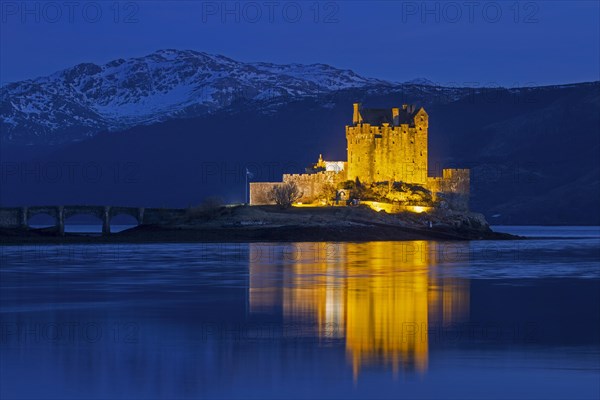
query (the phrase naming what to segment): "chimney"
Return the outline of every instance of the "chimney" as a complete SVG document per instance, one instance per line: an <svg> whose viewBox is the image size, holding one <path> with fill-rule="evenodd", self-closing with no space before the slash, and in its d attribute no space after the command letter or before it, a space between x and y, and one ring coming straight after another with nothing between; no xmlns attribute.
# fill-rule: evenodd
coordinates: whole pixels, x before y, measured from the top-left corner
<svg viewBox="0 0 600 400"><path fill-rule="evenodd" d="M399 126L399 108L392 108L392 121L393 121L392 125L395 126Z"/></svg>
<svg viewBox="0 0 600 400"><path fill-rule="evenodd" d="M359 111L360 103L354 103L353 106L354 109L353 114L353 124L363 123L362 122L362 118Z"/></svg>

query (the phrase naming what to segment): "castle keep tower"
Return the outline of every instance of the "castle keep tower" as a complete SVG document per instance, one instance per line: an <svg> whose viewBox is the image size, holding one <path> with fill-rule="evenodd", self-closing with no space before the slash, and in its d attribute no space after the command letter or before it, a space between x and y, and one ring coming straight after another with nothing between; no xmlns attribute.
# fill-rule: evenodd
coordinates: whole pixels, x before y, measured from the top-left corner
<svg viewBox="0 0 600 400"><path fill-rule="evenodd" d="M417 109L411 105L404 105L400 108L382 109L361 109L360 104L354 102L353 125L346 127L348 172L348 179L353 180L357 178L364 183L391 181L400 181L417 184L426 185L428 174L428 157L427 153L428 133L428 115L423 108Z"/></svg>

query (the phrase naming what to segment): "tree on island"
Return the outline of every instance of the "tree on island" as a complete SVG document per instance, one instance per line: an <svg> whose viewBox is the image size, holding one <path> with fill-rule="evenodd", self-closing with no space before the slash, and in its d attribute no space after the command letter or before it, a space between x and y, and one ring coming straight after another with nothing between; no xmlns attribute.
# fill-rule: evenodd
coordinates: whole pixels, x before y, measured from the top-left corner
<svg viewBox="0 0 600 400"><path fill-rule="evenodd" d="M297 200L302 197L302 193L294 182L284 183L284 184L275 186L271 191L270 196L271 200L275 202L279 206L282 208L288 208Z"/></svg>
<svg viewBox="0 0 600 400"><path fill-rule="evenodd" d="M337 195L337 190L336 186L331 183L327 182L321 186L320 192L317 196L317 200L328 205L332 204L336 201Z"/></svg>

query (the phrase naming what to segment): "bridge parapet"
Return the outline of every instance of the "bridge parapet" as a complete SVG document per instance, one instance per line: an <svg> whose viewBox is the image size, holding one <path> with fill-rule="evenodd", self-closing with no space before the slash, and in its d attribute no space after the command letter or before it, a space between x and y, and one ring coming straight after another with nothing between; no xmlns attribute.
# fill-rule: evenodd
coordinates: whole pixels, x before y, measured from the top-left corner
<svg viewBox="0 0 600 400"><path fill-rule="evenodd" d="M24 227L28 224L26 223L27 219L27 207L12 207L8 208L0 208L0 227L7 228L17 228Z"/></svg>
<svg viewBox="0 0 600 400"><path fill-rule="evenodd" d="M134 218L140 225L144 223L144 217L145 207L125 207L117 206L115 207L110 207L110 217L112 218L118 215L128 215Z"/></svg>

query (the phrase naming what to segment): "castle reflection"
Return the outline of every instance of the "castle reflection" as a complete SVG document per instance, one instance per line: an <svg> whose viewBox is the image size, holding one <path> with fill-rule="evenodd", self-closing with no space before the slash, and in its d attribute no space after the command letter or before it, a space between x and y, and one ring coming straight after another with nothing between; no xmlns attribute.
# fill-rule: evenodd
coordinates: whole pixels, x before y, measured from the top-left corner
<svg viewBox="0 0 600 400"><path fill-rule="evenodd" d="M361 368L368 365L383 365L397 372L400 368L423 372L427 369L430 338L427 333L434 327L442 327L466 320L469 312L469 285L467 280L437 276L435 267L440 259L439 243L420 241L405 242L335 243L297 243L275 247L262 244L252 244L250 248L250 278L249 301L250 313L269 312L282 309L285 322L303 323L311 327L307 334L323 339L338 339L345 340L347 358L353 367L354 377L358 376Z"/></svg>

